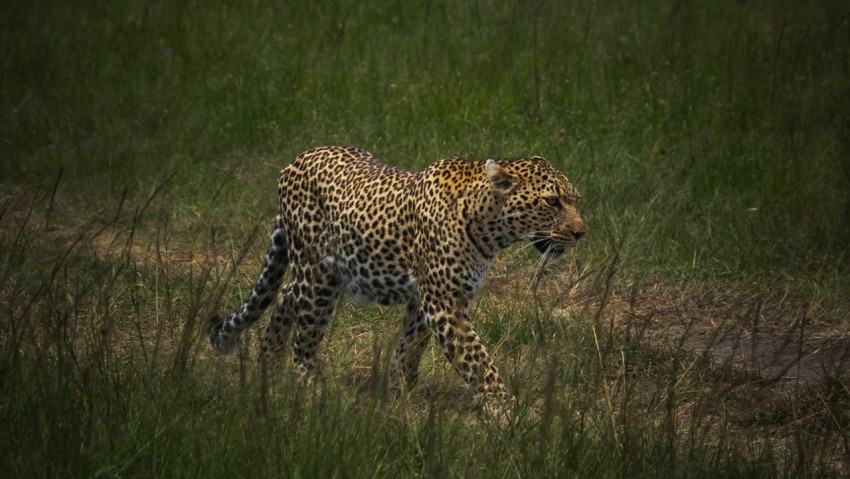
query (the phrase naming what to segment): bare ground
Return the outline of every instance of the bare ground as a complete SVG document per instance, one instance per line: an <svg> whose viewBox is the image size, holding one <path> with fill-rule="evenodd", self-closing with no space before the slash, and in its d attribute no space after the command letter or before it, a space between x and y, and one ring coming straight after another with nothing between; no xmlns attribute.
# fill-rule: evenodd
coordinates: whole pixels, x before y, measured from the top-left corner
<svg viewBox="0 0 850 479"><path fill-rule="evenodd" d="M657 280L645 280L631 284L615 276L602 285L603 279L583 276L569 264L562 263L541 282L536 293L543 303L553 305L552 313L567 320L578 314L592 313L612 332L626 333L659 348L682 348L762 379L781 382L819 379L833 374L846 375L850 372L850 328L838 309L828 308L820 302L786 290L772 290L756 285L744 285L738 290L728 284L711 285L693 280L667 283ZM522 300L516 292L517 287L529 295L528 279L532 274L526 270L520 277L514 265L496 266L491 277L489 294L494 301L516 302Z"/></svg>

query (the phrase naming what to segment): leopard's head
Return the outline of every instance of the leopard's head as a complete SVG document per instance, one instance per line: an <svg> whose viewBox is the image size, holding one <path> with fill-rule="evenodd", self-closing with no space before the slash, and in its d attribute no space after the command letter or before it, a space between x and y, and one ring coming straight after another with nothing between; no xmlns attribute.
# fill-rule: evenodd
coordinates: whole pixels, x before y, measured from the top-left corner
<svg viewBox="0 0 850 479"><path fill-rule="evenodd" d="M486 160L485 171L494 192L502 203L500 217L513 240L528 240L544 255L555 257L562 256L567 248L575 247L578 240L586 234L587 229L578 209L579 193L566 177L542 157L532 157L527 159L513 160Z"/></svg>

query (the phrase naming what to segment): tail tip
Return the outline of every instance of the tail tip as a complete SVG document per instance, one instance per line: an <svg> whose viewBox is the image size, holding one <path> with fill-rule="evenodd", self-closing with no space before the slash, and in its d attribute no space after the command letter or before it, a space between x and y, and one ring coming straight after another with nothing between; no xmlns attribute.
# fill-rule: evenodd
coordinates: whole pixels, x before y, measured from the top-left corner
<svg viewBox="0 0 850 479"><path fill-rule="evenodd" d="M208 325L208 335L210 344L216 351L222 352L219 342L219 334L222 328L224 323L224 319L217 313L210 317Z"/></svg>

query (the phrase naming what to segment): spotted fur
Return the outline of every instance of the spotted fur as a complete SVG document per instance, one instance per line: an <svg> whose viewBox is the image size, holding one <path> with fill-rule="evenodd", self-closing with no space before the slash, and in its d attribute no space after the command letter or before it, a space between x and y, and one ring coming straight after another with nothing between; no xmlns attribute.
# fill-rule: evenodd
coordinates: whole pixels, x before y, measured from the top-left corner
<svg viewBox="0 0 850 479"><path fill-rule="evenodd" d="M317 370L317 351L338 300L344 292L358 299L388 305L407 304L404 323L389 371L389 386L395 391L411 385L416 379L418 368L428 338L433 336L464 382L493 402L504 403L512 398L468 317L472 301L497 253L520 240L531 241L544 255L559 256L585 234L585 225L576 206L580 195L567 178L542 157L473 161L455 158L437 161L419 173L387 166L365 151L354 147L323 147L304 152L280 172L278 186L279 210L260 277L247 301L225 319L214 318L210 333L210 344L223 354L234 350L241 332L255 322L280 290L287 267L293 271L262 338L262 352L273 356L281 353L294 327L293 361L301 373L308 376Z"/></svg>

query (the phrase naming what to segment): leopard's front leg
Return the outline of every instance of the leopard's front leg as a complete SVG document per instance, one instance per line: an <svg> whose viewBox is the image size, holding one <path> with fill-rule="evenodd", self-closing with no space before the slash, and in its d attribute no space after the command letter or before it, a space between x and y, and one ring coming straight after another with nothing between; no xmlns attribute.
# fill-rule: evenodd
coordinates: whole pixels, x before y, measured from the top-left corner
<svg viewBox="0 0 850 479"><path fill-rule="evenodd" d="M475 331L467 313L453 308L443 302L431 300L425 302L423 309L425 313L426 323L433 333L446 357L452 364L466 384L484 397L488 407L507 408L514 399L507 389L498 369Z"/></svg>

